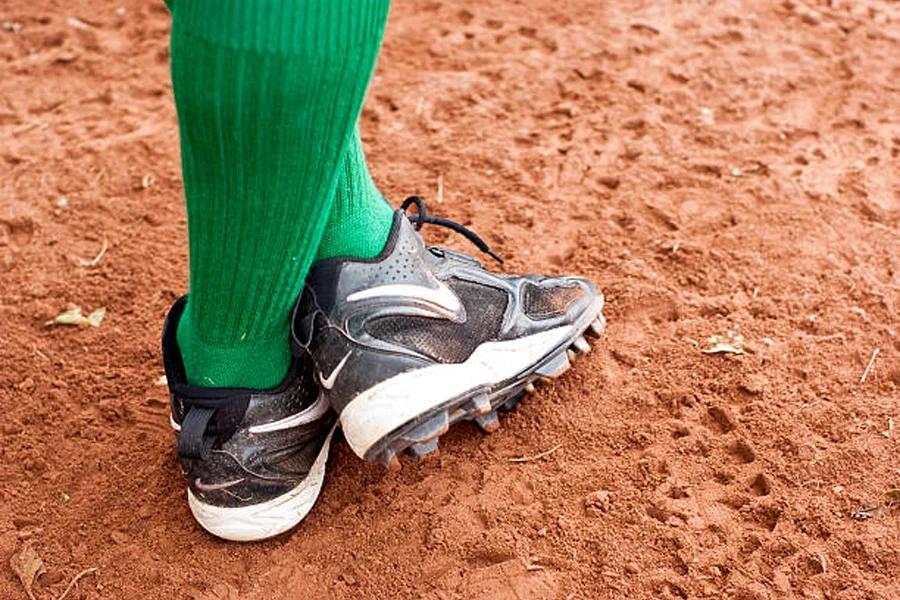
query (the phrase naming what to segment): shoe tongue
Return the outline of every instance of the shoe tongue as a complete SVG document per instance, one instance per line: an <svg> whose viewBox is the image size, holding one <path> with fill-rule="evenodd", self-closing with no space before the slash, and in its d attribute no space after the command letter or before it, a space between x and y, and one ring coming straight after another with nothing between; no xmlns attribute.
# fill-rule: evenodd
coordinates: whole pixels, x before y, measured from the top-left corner
<svg viewBox="0 0 900 600"><path fill-rule="evenodd" d="M395 248L399 248L401 251L426 250L426 245L424 239L413 223L409 219L407 215L401 211L397 211L402 214L402 218L398 219L399 223L396 227L397 229L397 236L394 242Z"/></svg>
<svg viewBox="0 0 900 600"><path fill-rule="evenodd" d="M413 246L420 246L424 249L424 241L414 225L409 219L408 215L403 210L396 210L393 225L384 248L375 260L385 258L394 252L397 247L402 245Z"/></svg>

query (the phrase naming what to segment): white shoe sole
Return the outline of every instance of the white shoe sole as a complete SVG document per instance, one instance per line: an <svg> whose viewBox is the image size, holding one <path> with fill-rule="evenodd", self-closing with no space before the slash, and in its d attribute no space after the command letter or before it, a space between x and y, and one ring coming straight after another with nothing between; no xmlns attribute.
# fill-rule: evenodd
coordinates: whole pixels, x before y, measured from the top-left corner
<svg viewBox="0 0 900 600"><path fill-rule="evenodd" d="M319 454L313 464L307 477L295 488L283 495L266 502L245 507L220 507L204 503L188 489L188 502L194 517L203 528L215 536L232 541L256 541L272 537L289 530L301 522L313 507L323 486L326 465L332 438L337 425L335 424L329 433Z"/></svg>
<svg viewBox="0 0 900 600"><path fill-rule="evenodd" d="M399 374L376 385L357 396L341 412L340 421L344 436L355 453L362 458L367 458L371 449L397 429L425 415L432 414L441 407L452 406L454 402L465 401L480 390L487 389L512 380L531 370L547 356L562 346L564 354L566 340L573 337L574 326L562 326L535 335L502 342L487 342L478 347L465 362L456 364L440 364Z"/></svg>

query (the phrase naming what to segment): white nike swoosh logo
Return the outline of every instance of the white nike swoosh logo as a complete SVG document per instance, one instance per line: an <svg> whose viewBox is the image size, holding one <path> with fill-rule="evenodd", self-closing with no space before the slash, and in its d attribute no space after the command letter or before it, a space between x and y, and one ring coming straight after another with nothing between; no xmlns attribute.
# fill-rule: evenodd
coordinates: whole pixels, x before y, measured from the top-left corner
<svg viewBox="0 0 900 600"><path fill-rule="evenodd" d="M458 297L446 284L439 280L437 281L438 289L433 289L425 286L404 284L378 286L353 293L347 296L347 301L351 302L385 296L398 296L416 299L443 309L455 315L460 313L463 307Z"/></svg>
<svg viewBox="0 0 900 600"><path fill-rule="evenodd" d="M315 403L306 409L300 412L280 420L251 427L247 430L252 434L268 433L292 428L314 422L326 414L329 409L329 404L322 393L320 393Z"/></svg>
<svg viewBox="0 0 900 600"><path fill-rule="evenodd" d="M327 390L331 390L333 387L338 375L347 362L351 355L349 351L345 356L333 370L327 378L323 378L320 370L319 373L320 386Z"/></svg>

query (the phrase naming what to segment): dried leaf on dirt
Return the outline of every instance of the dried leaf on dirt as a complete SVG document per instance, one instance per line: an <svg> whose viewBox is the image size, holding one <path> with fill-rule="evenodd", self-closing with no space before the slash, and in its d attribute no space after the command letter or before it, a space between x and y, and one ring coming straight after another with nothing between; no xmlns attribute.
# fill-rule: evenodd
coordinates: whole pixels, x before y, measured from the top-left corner
<svg viewBox="0 0 900 600"><path fill-rule="evenodd" d="M730 344L718 343L711 347L702 351L703 353L708 354L727 353L739 355L747 354L745 350Z"/></svg>
<svg viewBox="0 0 900 600"><path fill-rule="evenodd" d="M882 507L874 506L870 506L857 509L850 512L850 517L856 520L861 521L867 520L875 517L879 517L884 513L884 509Z"/></svg>
<svg viewBox="0 0 900 600"><path fill-rule="evenodd" d="M708 348L701 351L706 354L733 354L737 355L752 354L753 350L745 346L744 337L740 334L729 330L725 335L713 335L708 339L708 343L712 345Z"/></svg>
<svg viewBox="0 0 900 600"><path fill-rule="evenodd" d="M28 596L32 600L36 600L32 589L35 579L41 574L45 572L42 560L36 551L30 543L26 543L18 553L13 555L10 559L10 566L21 582Z"/></svg>
<svg viewBox="0 0 900 600"><path fill-rule="evenodd" d="M875 518L879 518L896 508L900 507L900 489L891 489L884 492L882 501L879 505L869 506L857 509L850 512L850 517L860 521Z"/></svg>
<svg viewBox="0 0 900 600"><path fill-rule="evenodd" d="M64 312L45 324L46 326L59 325L86 326L99 327L105 316L106 308L98 308L86 317L83 315L80 307L76 306L71 309Z"/></svg>

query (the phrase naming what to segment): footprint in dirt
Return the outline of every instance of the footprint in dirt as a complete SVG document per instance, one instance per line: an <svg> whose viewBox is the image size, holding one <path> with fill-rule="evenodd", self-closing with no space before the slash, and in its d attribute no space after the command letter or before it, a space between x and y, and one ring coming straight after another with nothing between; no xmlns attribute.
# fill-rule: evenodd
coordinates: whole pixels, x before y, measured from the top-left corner
<svg viewBox="0 0 900 600"><path fill-rule="evenodd" d="M537 565L527 566L517 559L512 559L486 567L468 571L458 591L462 597L474 600L540 600L557 598L559 590L557 582L552 572Z"/></svg>
<svg viewBox="0 0 900 600"><path fill-rule="evenodd" d="M228 583L222 582L218 582L209 589L202 589L191 586L186 590L186 598L193 600L239 600L239 593L237 589Z"/></svg>
<svg viewBox="0 0 900 600"><path fill-rule="evenodd" d="M36 227L34 221L27 217L17 217L6 219L0 219L0 272L11 270L14 266L19 252L32 241Z"/></svg>

